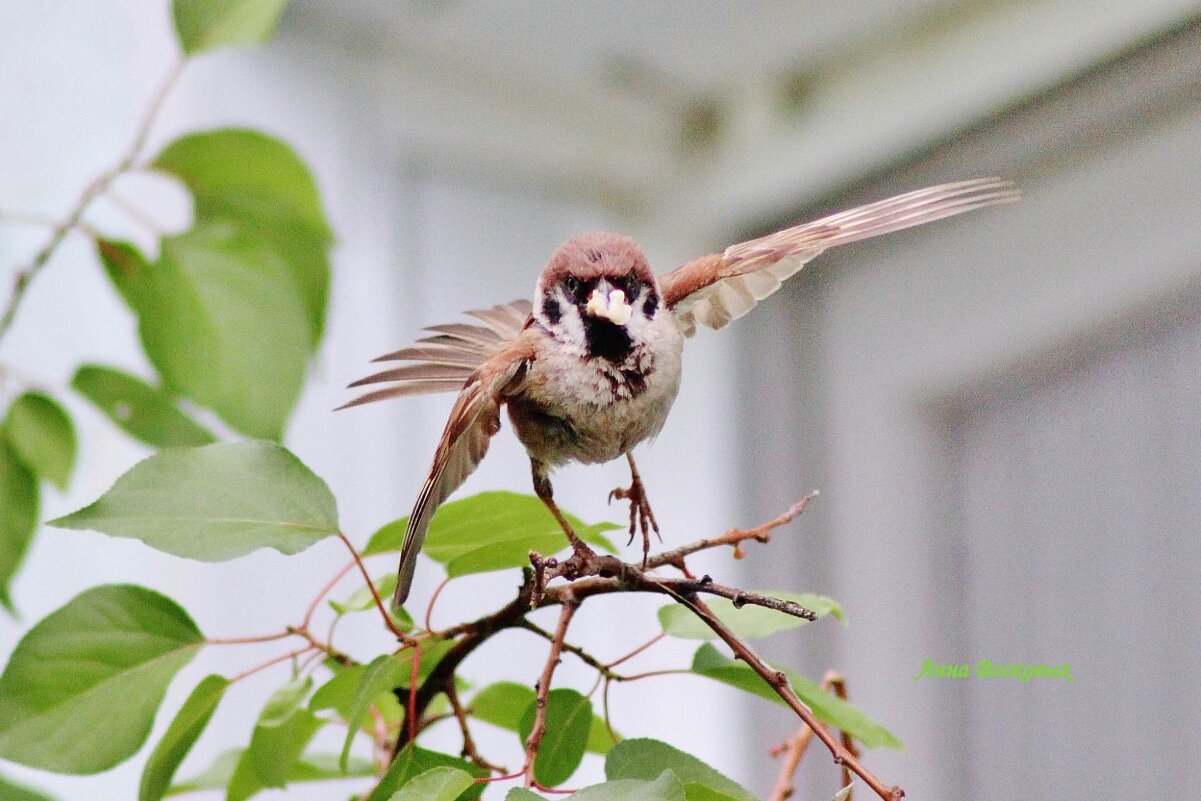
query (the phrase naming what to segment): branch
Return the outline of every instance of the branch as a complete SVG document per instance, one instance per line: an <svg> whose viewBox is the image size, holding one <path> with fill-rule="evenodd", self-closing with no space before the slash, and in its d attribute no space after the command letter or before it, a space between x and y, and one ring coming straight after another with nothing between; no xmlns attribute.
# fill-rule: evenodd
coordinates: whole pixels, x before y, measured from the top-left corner
<svg viewBox="0 0 1201 801"><path fill-rule="evenodd" d="M693 578L682 561L687 554L723 545L735 545L749 539L765 542L771 531L797 517L813 498L812 493L780 516L754 529L732 531L720 537L701 540L648 559L648 567L675 566L685 571L685 577L671 579L652 576L638 566L621 562L615 557L578 552L563 563L531 554L534 569L526 571L516 598L497 612L431 635L431 638L456 640L414 695L410 708L413 719L420 721L433 698L446 691L462 661L496 633L513 628L527 628L525 617L535 609L561 605L560 630L553 634L551 656L538 687L540 699L549 691L549 680L564 649L583 656L564 644L566 625L576 609L591 596L630 592L649 592L667 595L697 615L793 709L831 751L837 764L848 767L886 801L898 801L905 793L898 787L887 787L865 768L853 751L842 744L821 725L788 684L786 677L763 662L696 596L702 592L726 597L738 605L749 603L811 619L812 612L787 601L716 584L707 576ZM396 752L400 752L412 736L401 731ZM545 588L544 584L554 578L565 578L567 583ZM527 756L537 748L533 731L527 745ZM610 680L606 677L606 696Z"/></svg>
<svg viewBox="0 0 1201 801"><path fill-rule="evenodd" d="M814 732L830 751L836 764L848 767L876 792L885 801L897 801L904 796L904 791L898 786L887 787L873 774L821 724L816 719L813 714L789 686L786 676L766 664L695 596L678 595L677 600L692 611L716 633L734 652L737 658L742 660L764 679L785 702Z"/></svg>
<svg viewBox="0 0 1201 801"><path fill-rule="evenodd" d="M646 563L646 569L668 566L680 566L684 557L700 551L727 545L733 546L735 550L735 558L742 558L741 544L748 540L754 540L761 543L768 543L773 531L797 518L820 493L815 489L776 518L754 528L745 530L733 529L718 537L702 539L652 557Z"/></svg>
<svg viewBox="0 0 1201 801"><path fill-rule="evenodd" d="M87 185L64 219L54 227L47 242L35 255L27 266L16 271L12 293L0 318L0 340L4 337L13 324L18 308L25 295L29 285L45 266L70 231L80 226L83 215L94 200L109 189L114 180L129 171L142 153L151 129L164 101L181 73L186 61L181 59L173 65L156 91L136 130L133 141L116 165L93 180Z"/></svg>
<svg viewBox="0 0 1201 801"><path fill-rule="evenodd" d="M454 716L458 722L463 741L461 755L465 758L469 759L477 766L492 773L507 774L507 769L493 764L484 759L479 753L470 732L467 717L467 713L461 704L456 686L453 681L445 688L445 693L451 706Z"/></svg>
<svg viewBox="0 0 1201 801"><path fill-rule="evenodd" d="M536 784L534 773L534 763L545 729L547 700L554 671L560 660L567 629L578 606L578 602L568 599L563 602L559 620L544 669L537 686L537 697L534 724L526 743L524 772L525 776L525 786L530 787Z"/></svg>
<svg viewBox="0 0 1201 801"><path fill-rule="evenodd" d="M781 747L785 757L781 765L776 782L767 801L785 801L791 797L795 791L794 780L801 761L813 735L813 729L803 722L797 733ZM827 691L833 689L839 698L847 701L847 695L844 676L834 671L828 671L820 683L820 689ZM842 736L843 746L857 756L852 739L843 731ZM845 764L842 768L842 786L845 787L851 783L851 777ZM851 798L848 792L847 799Z"/></svg>
<svg viewBox="0 0 1201 801"><path fill-rule="evenodd" d="M375 605L382 617L387 628L406 646L415 645L417 641L399 628L385 606L373 581L367 571L358 552L343 532L339 531L336 534L350 552L371 593Z"/></svg>

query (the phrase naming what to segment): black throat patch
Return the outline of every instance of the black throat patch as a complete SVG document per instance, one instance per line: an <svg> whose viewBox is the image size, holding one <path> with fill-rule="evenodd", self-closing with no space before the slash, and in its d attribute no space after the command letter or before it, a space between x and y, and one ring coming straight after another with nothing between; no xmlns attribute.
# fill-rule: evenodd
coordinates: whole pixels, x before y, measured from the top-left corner
<svg viewBox="0 0 1201 801"><path fill-rule="evenodd" d="M633 342L626 328L606 320L584 315L584 327L587 351L589 356L603 358L615 363L620 363L631 353Z"/></svg>

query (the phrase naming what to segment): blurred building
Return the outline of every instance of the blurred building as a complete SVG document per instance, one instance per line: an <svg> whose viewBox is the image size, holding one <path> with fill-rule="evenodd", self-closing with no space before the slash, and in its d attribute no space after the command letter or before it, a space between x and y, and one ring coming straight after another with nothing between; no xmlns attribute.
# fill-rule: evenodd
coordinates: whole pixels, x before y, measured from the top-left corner
<svg viewBox="0 0 1201 801"><path fill-rule="evenodd" d="M460 310L528 295L547 255L567 235L602 227L635 235L660 271L755 233L927 183L1000 173L1021 185L1024 201L826 254L728 333L702 332L688 347L685 385L666 431L639 461L669 543L765 521L817 486L820 502L742 564L717 559L706 566L756 587L821 591L844 602L852 626L819 625L768 642L763 650L816 676L830 666L847 674L853 700L906 741L906 753L869 753L867 763L920 799L1161 797L1201 781L1201 637L1201 2L885 0L867 2L483 3L464 0L295 0L277 40L263 50L206 55L191 65L153 137L158 144L185 130L241 123L264 128L293 142L315 169L339 240L327 342L287 441L335 489L345 527L361 542L378 525L408 512L450 400L413 400L329 416L370 358L410 341L420 326L454 319ZM174 49L166 4L107 2L0 6L0 207L56 215L123 147ZM287 621L342 555L332 546L292 559L258 554L252 568L280 580L247 587L245 565L198 566L96 535L43 531L14 592L29 620L56 608L87 582L130 579L171 592L216 636ZM130 321L82 242L73 242L37 283L0 361L63 385L81 360L144 364ZM650 680L614 691L618 729L670 740L765 793L776 771L765 750L795 730L790 717L696 678L667 694ZM47 517L90 501L142 453L78 405L85 464L70 495L47 499ZM1072 664L1075 682L914 681L924 659L956 664L979 661ZM596 652L611 657L656 628L653 610L624 601L589 613ZM603 503L625 466L567 470L555 489L585 519L623 516ZM67 798L114 798L136 785L137 764L95 778L64 779L19 773ZM528 488L522 450L505 434L466 489ZM248 733L257 708L223 708L185 773ZM174 226L188 214L173 188L135 175L122 191ZM515 635L489 657L508 677L524 681L545 655L540 641ZM805 761L800 798L828 798L837 774L816 747ZM0 270L26 259L42 233L0 226ZM486 577L460 595L472 609L508 592L512 577ZM188 674L244 668L245 656L206 652ZM117 209L97 207L95 225L130 226ZM693 645L672 643L660 663L687 661ZM588 686L589 673L566 661L562 680ZM0 651L7 655L18 629L0 619ZM378 644L366 628L347 633L365 648ZM329 791L304 788L287 797L324 799Z"/></svg>

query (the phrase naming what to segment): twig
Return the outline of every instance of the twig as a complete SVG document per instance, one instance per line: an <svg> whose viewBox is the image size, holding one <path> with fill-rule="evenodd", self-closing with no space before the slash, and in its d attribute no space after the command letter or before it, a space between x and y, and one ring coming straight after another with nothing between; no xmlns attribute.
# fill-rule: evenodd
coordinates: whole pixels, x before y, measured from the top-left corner
<svg viewBox="0 0 1201 801"><path fill-rule="evenodd" d="M221 645L252 644L273 641L286 638L290 636L295 636L296 632L289 630L273 634L226 638L210 638L205 641L207 645Z"/></svg>
<svg viewBox="0 0 1201 801"><path fill-rule="evenodd" d="M162 238L164 231L164 227L153 220L144 212L122 195L110 188L105 194L106 199L132 219L158 238Z"/></svg>
<svg viewBox="0 0 1201 801"><path fill-rule="evenodd" d="M782 763L768 801L785 801L791 797L795 791L794 780L801 761L813 735L813 729L803 722L796 734L780 748L785 757ZM821 690L830 690L834 676L841 682L841 675L829 671L820 684ZM844 787L849 781L849 777L844 776ZM844 765L843 772L847 772Z"/></svg>
<svg viewBox="0 0 1201 801"><path fill-rule="evenodd" d="M80 225L84 214L92 202L109 188L115 179L130 170L143 151L151 129L164 102L181 73L186 61L182 59L173 65L156 91L140 122L130 146L115 166L89 182L65 218L53 229L47 242L35 255L29 265L16 271L12 293L0 318L0 340L4 337L13 324L17 311L30 283L46 265L68 233Z"/></svg>
<svg viewBox="0 0 1201 801"><path fill-rule="evenodd" d="M349 562L332 577L322 588L313 599L307 609L302 621L301 628L306 629L310 626L313 617L323 598L327 596L341 579L355 567L355 561Z"/></svg>
<svg viewBox="0 0 1201 801"><path fill-rule="evenodd" d="M625 592L650 592L667 595L693 611L733 649L817 734L840 765L846 765L886 801L896 801L905 793L898 787L888 788L858 761L858 757L832 736L815 718L790 687L785 676L764 664L696 595L706 591L742 603L757 603L786 613L808 616L807 611L781 600L715 584L708 577L667 579L652 576L637 566L624 563L614 557L578 554L563 563L540 559L545 569L544 580L560 576L570 583L545 588L535 604L535 570L526 570L516 597L503 608L491 614L432 635L437 638L456 640L413 697L412 716L419 720L432 699L452 680L459 666L474 650L500 631L524 626L526 617L533 609L562 605L567 619L588 597ZM677 565L685 570L684 556L705 549L754 539L762 542L773 529L798 516L814 495L810 495L779 517L759 527L700 541L648 559L649 566ZM550 672L563 650L565 632L552 640L553 662L547 662ZM605 679L605 696L612 681L633 678L614 675ZM535 789L539 789L527 767L522 773ZM402 731L397 746L398 754L406 743L406 733ZM548 680L539 684L539 692L547 692Z"/></svg>
<svg viewBox="0 0 1201 801"><path fill-rule="evenodd" d="M451 580L452 576L448 576L441 581L432 594L427 605L424 620L425 624L425 628L428 632L432 630L431 619L433 609L442 591Z"/></svg>
<svg viewBox="0 0 1201 801"><path fill-rule="evenodd" d="M734 546L736 559L741 557L740 545L747 540L754 540L761 543L769 543L771 532L797 518L820 493L815 490L793 505L781 515L757 527L745 530L733 529L718 537L702 539L651 557L647 562L646 569L668 566L680 566L684 557L703 550L726 545Z"/></svg>
<svg viewBox="0 0 1201 801"><path fill-rule="evenodd" d="M736 657L742 660L765 680L768 684L785 702L814 732L828 748L837 764L848 767L876 792L884 801L897 801L904 796L904 791L898 786L887 787L872 773L823 726L789 686L786 676L767 665L741 640L696 596L679 595L676 599L700 618L734 651Z"/></svg>
<svg viewBox="0 0 1201 801"><path fill-rule="evenodd" d="M372 595L374 602L382 617L387 628L405 645L416 645L416 640L398 628L383 602L371 578L366 569L358 552L343 532L339 531L336 534L350 552L362 575Z"/></svg>
<svg viewBox="0 0 1201 801"><path fill-rule="evenodd" d="M595 669L600 676L619 680L623 678L616 675L604 664L578 646L567 643L561 643L562 650L574 655L587 665ZM554 642L554 635L524 617L516 626L533 633L552 643Z"/></svg>
<svg viewBox="0 0 1201 801"><path fill-rule="evenodd" d="M662 640L667 636L665 632L661 632L648 641L622 656L604 665L605 668L611 669L625 662L642 653Z"/></svg>
<svg viewBox="0 0 1201 801"><path fill-rule="evenodd" d="M310 645L275 657L248 669L230 678L229 683L235 683L247 677L281 662L293 659L313 650L313 646Z"/></svg>
<svg viewBox="0 0 1201 801"><path fill-rule="evenodd" d="M849 701L845 678L842 674L835 671L828 671L823 678L823 684L828 685L834 692L837 697L844 701ZM857 758L859 753L850 734L843 730L841 734L843 747ZM842 780L841 787L846 787L852 784L852 777L845 763L842 767ZM853 790L847 792L844 801L851 801Z"/></svg>
<svg viewBox="0 0 1201 801"><path fill-rule="evenodd" d="M559 620L543 671L538 683L533 727L526 742L524 771L525 777L525 786L530 787L535 785L534 764L538 749L545 731L547 700L554 671L560 660L568 627L579 604L575 600L568 599L563 601Z"/></svg>
<svg viewBox="0 0 1201 801"><path fill-rule="evenodd" d="M451 681L444 690L450 704L454 715L458 722L463 741L461 756L470 760L479 767L492 773L507 774L508 769L493 764L484 759L479 753L470 732L466 712L460 701L455 683Z"/></svg>

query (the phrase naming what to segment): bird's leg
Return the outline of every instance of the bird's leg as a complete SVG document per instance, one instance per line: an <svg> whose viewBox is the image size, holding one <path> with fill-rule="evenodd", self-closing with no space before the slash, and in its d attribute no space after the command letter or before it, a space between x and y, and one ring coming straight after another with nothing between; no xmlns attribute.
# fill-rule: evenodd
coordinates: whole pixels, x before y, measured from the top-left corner
<svg viewBox="0 0 1201 801"><path fill-rule="evenodd" d="M585 543L581 540L556 504L553 499L553 490L544 466L537 462L531 461L534 488L536 494L548 508L564 532L570 542L574 553L571 560L580 568L596 560L597 554ZM562 575L566 575L573 571L567 570Z"/></svg>
<svg viewBox="0 0 1201 801"><path fill-rule="evenodd" d="M629 488L616 488L609 495L610 503L614 498L630 500L630 509L629 538L627 545L632 542L637 531L641 530L643 541L643 560L642 565L645 569L650 548L650 538L649 534L651 527L662 543L660 531L647 497L639 472L631 452L627 452L626 456L631 470L631 484Z"/></svg>

